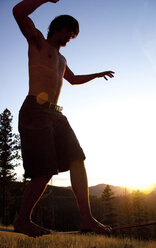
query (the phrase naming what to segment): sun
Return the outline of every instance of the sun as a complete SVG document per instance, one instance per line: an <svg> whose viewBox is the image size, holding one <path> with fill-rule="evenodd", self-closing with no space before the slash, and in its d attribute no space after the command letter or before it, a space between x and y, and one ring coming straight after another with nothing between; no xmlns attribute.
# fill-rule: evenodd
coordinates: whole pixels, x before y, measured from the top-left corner
<svg viewBox="0 0 156 248"><path fill-rule="evenodd" d="M131 190L139 190L144 193L148 194L152 192L156 185L155 183L151 183L149 182L147 183L139 181L135 181L137 182L134 182L130 184L125 185L125 187L126 187Z"/></svg>
<svg viewBox="0 0 156 248"><path fill-rule="evenodd" d="M139 190L144 193L148 194L152 192L156 187L156 183L155 180L151 180L151 178L146 176L146 174L132 173L129 171L126 173L121 173L118 171L115 172L117 173L112 174L110 179L109 176L106 180L102 180L104 181L111 185L118 186L129 189L130 191L135 190Z"/></svg>

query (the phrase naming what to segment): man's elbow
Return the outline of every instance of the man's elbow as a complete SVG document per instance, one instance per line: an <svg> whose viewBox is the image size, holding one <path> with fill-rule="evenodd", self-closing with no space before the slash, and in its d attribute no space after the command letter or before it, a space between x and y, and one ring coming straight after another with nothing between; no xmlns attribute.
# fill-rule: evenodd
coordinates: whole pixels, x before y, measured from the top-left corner
<svg viewBox="0 0 156 248"><path fill-rule="evenodd" d="M20 3L14 6L12 11L13 15L16 20L24 17L26 13L25 12L22 5L23 4L21 1Z"/></svg>
<svg viewBox="0 0 156 248"><path fill-rule="evenodd" d="M79 76L78 75L74 75L72 78L71 83L73 85L79 84Z"/></svg>
<svg viewBox="0 0 156 248"><path fill-rule="evenodd" d="M14 7L12 11L14 18L17 19L20 14L17 6L14 6Z"/></svg>
<svg viewBox="0 0 156 248"><path fill-rule="evenodd" d="M12 10L13 15L15 18L16 10L16 6L14 6Z"/></svg>
<svg viewBox="0 0 156 248"><path fill-rule="evenodd" d="M76 84L74 79L72 79L71 81L70 79L70 84L73 85L75 85Z"/></svg>
<svg viewBox="0 0 156 248"><path fill-rule="evenodd" d="M67 78L65 77L66 80L72 85L76 84L76 76L75 75L73 76L71 78L71 76Z"/></svg>

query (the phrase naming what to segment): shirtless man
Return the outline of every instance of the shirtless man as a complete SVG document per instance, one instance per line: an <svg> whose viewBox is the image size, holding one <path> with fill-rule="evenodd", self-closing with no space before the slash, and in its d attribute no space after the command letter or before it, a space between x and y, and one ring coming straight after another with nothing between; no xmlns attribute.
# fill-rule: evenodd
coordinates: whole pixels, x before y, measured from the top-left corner
<svg viewBox="0 0 156 248"><path fill-rule="evenodd" d="M91 211L89 199L87 178L84 164L85 156L75 135L69 124L67 119L61 112L60 106L56 106L64 78L72 85L82 84L98 77L112 78L114 72L108 71L87 75L74 75L67 65L66 59L60 53L60 48L65 46L70 40L78 35L79 29L79 24L73 17L66 15L60 16L54 19L49 27L47 39L45 39L41 32L37 29L32 21L28 16L41 5L47 2L55 3L60 0L24 0L13 8L13 14L17 22L22 33L27 40L29 48L28 54L29 58L29 92L21 108L19 115L19 130L21 138L22 155L25 172L25 176L31 179L25 191L20 211L19 216L14 225L15 230L30 236L35 237L50 233L50 230L40 227L31 220L32 211L46 188L49 181L53 175L63 171L70 170L72 188L75 195L80 212L81 224L81 230L107 234L112 228L103 225L93 218Z"/></svg>

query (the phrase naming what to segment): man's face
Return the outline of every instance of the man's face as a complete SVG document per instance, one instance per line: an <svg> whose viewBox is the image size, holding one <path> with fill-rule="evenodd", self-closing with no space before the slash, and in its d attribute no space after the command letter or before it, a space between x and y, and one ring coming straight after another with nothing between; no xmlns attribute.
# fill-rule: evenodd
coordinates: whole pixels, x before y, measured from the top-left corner
<svg viewBox="0 0 156 248"><path fill-rule="evenodd" d="M62 46L66 46L66 45L71 39L75 38L75 34L70 30L68 28L64 28L60 30L59 33L59 44Z"/></svg>

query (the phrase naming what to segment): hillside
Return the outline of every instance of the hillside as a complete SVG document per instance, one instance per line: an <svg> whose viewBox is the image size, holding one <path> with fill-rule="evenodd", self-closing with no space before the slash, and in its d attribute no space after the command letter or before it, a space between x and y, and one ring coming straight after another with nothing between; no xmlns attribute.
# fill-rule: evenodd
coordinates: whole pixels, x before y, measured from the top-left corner
<svg viewBox="0 0 156 248"><path fill-rule="evenodd" d="M97 184L99 185L91 186L89 188L89 193L91 196L95 196L100 197L104 189L107 184ZM114 192L115 196L120 196L124 194L126 190L127 193L131 193L133 191L129 189L124 187L120 186L109 185L113 192ZM156 193L156 182L155 184L151 184L151 187L152 189L148 194ZM55 187L59 189L59 188L70 189L71 191L71 187Z"/></svg>
<svg viewBox="0 0 156 248"><path fill-rule="evenodd" d="M97 184L99 185L91 186L89 188L89 193L91 196L95 196L100 197L104 189L107 184ZM125 190L125 188L123 187L111 185L109 185L112 190L116 196L119 196L124 194ZM71 187L70 187L66 187L64 188L71 189Z"/></svg>
<svg viewBox="0 0 156 248"><path fill-rule="evenodd" d="M90 195L94 195L98 197L101 196L102 193L106 185L107 184L97 184L99 185L89 187L89 191ZM125 189L126 188L117 186L109 185L112 190L116 196L118 196L123 195L123 194L125 190Z"/></svg>
<svg viewBox="0 0 156 248"><path fill-rule="evenodd" d="M107 184L97 184L99 185L89 187L89 189L90 195L94 195L99 197L102 193L104 189ZM124 187L119 186L109 185L112 190L116 196L120 196L124 194L125 192L126 189L126 192L130 193L133 191ZM150 194L148 195L156 193L156 183L150 185L152 190L148 193Z"/></svg>

